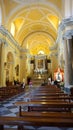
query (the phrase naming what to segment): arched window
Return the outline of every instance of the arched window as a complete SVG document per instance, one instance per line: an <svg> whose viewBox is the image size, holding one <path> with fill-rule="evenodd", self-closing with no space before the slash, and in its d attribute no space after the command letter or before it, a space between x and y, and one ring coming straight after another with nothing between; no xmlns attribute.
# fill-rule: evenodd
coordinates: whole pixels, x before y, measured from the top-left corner
<svg viewBox="0 0 73 130"><path fill-rule="evenodd" d="M14 37L15 33L15 26L13 22L11 24L11 33Z"/></svg>

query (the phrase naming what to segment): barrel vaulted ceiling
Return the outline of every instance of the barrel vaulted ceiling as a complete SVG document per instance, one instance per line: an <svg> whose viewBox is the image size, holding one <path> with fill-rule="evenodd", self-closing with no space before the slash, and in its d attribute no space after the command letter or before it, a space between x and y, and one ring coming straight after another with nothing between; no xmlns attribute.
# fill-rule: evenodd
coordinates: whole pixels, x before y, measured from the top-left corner
<svg viewBox="0 0 73 130"><path fill-rule="evenodd" d="M2 22L4 26L8 29L11 34L12 32L12 34L14 38L18 43L21 47L28 49L29 49L31 54L34 55L38 54L38 52L42 50L45 54L49 54L50 52L50 51L49 47L53 46L55 43L57 36L57 34L58 26L61 20L62 16L61 9L62 11L62 0L1 0L1 4L2 14Z"/></svg>

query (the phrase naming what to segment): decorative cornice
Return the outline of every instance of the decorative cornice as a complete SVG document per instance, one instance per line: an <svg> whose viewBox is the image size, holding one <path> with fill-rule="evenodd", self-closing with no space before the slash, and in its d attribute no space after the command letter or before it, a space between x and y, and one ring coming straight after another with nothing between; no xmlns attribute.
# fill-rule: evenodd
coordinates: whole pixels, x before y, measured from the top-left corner
<svg viewBox="0 0 73 130"><path fill-rule="evenodd" d="M63 34L63 39L72 39L73 34L73 30L70 30L66 31L64 35Z"/></svg>
<svg viewBox="0 0 73 130"><path fill-rule="evenodd" d="M51 57L56 56L54 57L58 57L58 52L53 52L52 54L51 52L49 56Z"/></svg>
<svg viewBox="0 0 73 130"><path fill-rule="evenodd" d="M27 58L26 54L25 56L20 55L20 59L22 60Z"/></svg>
<svg viewBox="0 0 73 130"><path fill-rule="evenodd" d="M0 38L0 44L3 44L8 45L8 44L4 38Z"/></svg>
<svg viewBox="0 0 73 130"><path fill-rule="evenodd" d="M4 35L2 36L5 36L5 40L4 38L0 39L2 43L6 43L8 46L7 40L6 42L6 37L7 37L9 41L13 44L15 45L13 46L15 46L21 51L27 52L26 51L26 49L24 49L21 47L20 47L19 43L15 40L11 33L7 30L5 28L2 24L0 27L0 33Z"/></svg>
<svg viewBox="0 0 73 130"><path fill-rule="evenodd" d="M21 48L21 52L28 53L29 53L29 50L27 49Z"/></svg>
<svg viewBox="0 0 73 130"><path fill-rule="evenodd" d="M69 26L73 25L73 16L62 20L62 22L60 23L58 31L59 31L59 32L64 30L67 26Z"/></svg>
<svg viewBox="0 0 73 130"><path fill-rule="evenodd" d="M58 29L58 36L56 41L58 43L60 40L61 39L68 36L68 38L70 37L70 34L71 36L73 35L73 28L72 28L73 27L73 16L62 20L62 22L60 24ZM63 35L65 36L63 37ZM69 36L68 35L69 35Z"/></svg>
<svg viewBox="0 0 73 130"><path fill-rule="evenodd" d="M0 31L4 36L8 38L8 40L12 42L19 50L20 48L20 47L18 43L14 38L9 31L5 29L3 25L0 26Z"/></svg>
<svg viewBox="0 0 73 130"><path fill-rule="evenodd" d="M35 55L35 59L46 59L46 55Z"/></svg>

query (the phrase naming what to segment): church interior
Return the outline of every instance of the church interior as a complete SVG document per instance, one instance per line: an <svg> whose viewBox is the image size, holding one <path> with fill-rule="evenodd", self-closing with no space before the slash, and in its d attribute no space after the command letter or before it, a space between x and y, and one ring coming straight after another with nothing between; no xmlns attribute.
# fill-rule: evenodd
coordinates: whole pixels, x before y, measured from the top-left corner
<svg viewBox="0 0 73 130"><path fill-rule="evenodd" d="M0 0L0 129L3 130L31 130L69 130L73 130L73 73L73 0ZM29 116L27 120L21 118L21 107L24 106L23 110L29 112L24 114L26 117ZM50 116L49 118L50 111L54 113L55 119L57 119L57 123L52 120L50 124ZM39 121L35 121L37 117L33 115L37 110L37 114L40 119ZM19 113L19 120L17 116L18 111ZM61 118L61 122L58 122L59 118ZM28 105L28 111L25 106ZM60 114L63 114L63 117L60 117ZM44 115L43 114L39 115L40 113L44 113L46 111ZM64 117L68 121L62 119ZM32 126L30 127L22 127L24 126ZM27 104L21 102L27 102ZM50 103L54 105L50 106ZM57 108L59 102L59 108ZM47 105L41 105L45 103ZM30 114L32 118L30 120ZM9 127L11 125L15 127ZM56 109L53 110L54 106ZM36 104L33 102L37 102ZM46 121L48 118L48 122ZM7 126L5 125L9 125L7 128ZM29 105L28 103L29 100ZM51 111L50 109L51 106Z"/></svg>

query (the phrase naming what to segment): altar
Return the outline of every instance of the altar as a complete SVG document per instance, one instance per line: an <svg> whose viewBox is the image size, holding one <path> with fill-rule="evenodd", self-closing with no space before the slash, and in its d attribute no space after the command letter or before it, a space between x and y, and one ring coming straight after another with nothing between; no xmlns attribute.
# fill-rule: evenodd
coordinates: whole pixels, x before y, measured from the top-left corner
<svg viewBox="0 0 73 130"><path fill-rule="evenodd" d="M39 55L35 56L35 65L34 72L38 74L39 75L40 74L41 75L47 72L46 61L46 56L44 55Z"/></svg>

